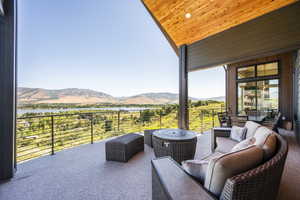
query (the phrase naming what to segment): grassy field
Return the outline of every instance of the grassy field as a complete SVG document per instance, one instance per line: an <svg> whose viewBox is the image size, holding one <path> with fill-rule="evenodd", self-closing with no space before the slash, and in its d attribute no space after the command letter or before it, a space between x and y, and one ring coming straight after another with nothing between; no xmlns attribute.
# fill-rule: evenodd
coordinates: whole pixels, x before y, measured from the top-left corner
<svg viewBox="0 0 300 200"><path fill-rule="evenodd" d="M17 121L17 161L20 162L52 153L83 144L87 144L108 138L134 132L141 132L146 129L171 128L177 128L178 119L177 115L178 105L166 105L159 109L155 109L140 111L114 111L92 112L88 110L79 112L70 112L48 115L35 116L36 114L31 116L27 114L19 117ZM218 126L217 112L223 111L224 103L216 102L200 102L195 103L190 103L189 115L190 129L200 133L209 130L214 126Z"/></svg>

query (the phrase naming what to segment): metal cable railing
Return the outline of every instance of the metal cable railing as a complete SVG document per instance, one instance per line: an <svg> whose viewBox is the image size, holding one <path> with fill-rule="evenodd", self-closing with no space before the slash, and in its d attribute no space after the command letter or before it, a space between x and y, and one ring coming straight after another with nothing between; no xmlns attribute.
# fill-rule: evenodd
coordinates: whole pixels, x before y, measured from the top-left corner
<svg viewBox="0 0 300 200"><path fill-rule="evenodd" d="M140 132L146 129L153 129L164 128L162 122L162 115L160 110L144 110L142 111L115 111L93 112L84 113L64 114L43 115L39 116L21 117L17 119L17 161L20 162L45 155L54 154L58 151L83 144L86 144L105 139L110 137L117 136L132 132Z"/></svg>
<svg viewBox="0 0 300 200"><path fill-rule="evenodd" d="M61 150L74 147L79 145L91 143L112 137L134 132L141 132L147 129L174 128L178 128L178 114L176 109L169 111L149 109L141 111L114 111L92 112L82 113L60 114L20 117L17 120L17 161L20 162L46 155L52 155ZM218 125L217 113L222 111L223 107L197 108L190 107L189 112L190 130L201 132L207 131L213 127Z"/></svg>

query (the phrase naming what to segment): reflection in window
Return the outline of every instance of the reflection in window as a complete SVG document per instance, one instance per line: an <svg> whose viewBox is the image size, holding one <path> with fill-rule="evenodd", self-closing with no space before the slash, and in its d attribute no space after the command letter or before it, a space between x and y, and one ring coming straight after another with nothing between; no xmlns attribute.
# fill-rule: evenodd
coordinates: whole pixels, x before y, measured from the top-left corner
<svg viewBox="0 0 300 200"><path fill-rule="evenodd" d="M279 90L278 87L278 80L265 80L263 81L258 81L257 84L257 110L266 112L273 111L277 111L278 107Z"/></svg>
<svg viewBox="0 0 300 200"><path fill-rule="evenodd" d="M274 79L276 80L267 80L238 83L238 114L241 115L246 115L250 111L255 111L261 113L277 112L278 111L279 99L279 83L278 79Z"/></svg>
<svg viewBox="0 0 300 200"><path fill-rule="evenodd" d="M268 76L277 75L278 73L278 63L276 62L272 63L265 64L259 65L257 65L257 76Z"/></svg>
<svg viewBox="0 0 300 200"><path fill-rule="evenodd" d="M238 68L238 79L251 78L255 76L255 67L253 66L249 66L251 67L246 67Z"/></svg>
<svg viewBox="0 0 300 200"><path fill-rule="evenodd" d="M256 108L256 82L247 82L243 83L239 83L238 86L238 114L240 115L244 115L247 113L244 111L249 110L255 110Z"/></svg>

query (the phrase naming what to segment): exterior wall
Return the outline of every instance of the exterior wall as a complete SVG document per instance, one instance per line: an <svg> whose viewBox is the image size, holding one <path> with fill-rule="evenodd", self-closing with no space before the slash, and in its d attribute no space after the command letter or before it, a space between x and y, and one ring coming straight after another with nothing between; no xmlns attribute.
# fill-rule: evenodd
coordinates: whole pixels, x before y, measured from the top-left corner
<svg viewBox="0 0 300 200"><path fill-rule="evenodd" d="M188 57L187 62L189 71L193 71L226 64L230 64L236 62L241 62L246 60L253 59L279 54L290 51L300 49L300 25L299 21L300 11L300 0L296 3L255 19L207 38L194 43L188 46L187 51Z"/></svg>
<svg viewBox="0 0 300 200"><path fill-rule="evenodd" d="M231 114L236 115L237 113L237 90L236 77L237 67L255 64L262 63L266 62L279 61L279 70L280 74L279 89L279 109L285 117L289 120L293 120L293 58L294 52L289 52L281 54L272 56L256 59L246 61L232 64L228 65L228 88L226 96L228 103L228 109Z"/></svg>

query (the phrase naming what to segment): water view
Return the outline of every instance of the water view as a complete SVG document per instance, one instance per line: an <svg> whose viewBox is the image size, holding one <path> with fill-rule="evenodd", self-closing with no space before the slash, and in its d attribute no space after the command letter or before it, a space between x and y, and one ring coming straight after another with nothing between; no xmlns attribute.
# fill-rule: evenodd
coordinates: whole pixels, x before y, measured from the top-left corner
<svg viewBox="0 0 300 200"><path fill-rule="evenodd" d="M29 113L57 113L71 111L85 111L83 110L92 111L98 111L96 110L103 111L101 110L108 111L139 111L153 109L155 108L151 107L104 107L100 108L94 107L87 107L85 108L59 108L40 109L18 109L17 114L20 115L26 114Z"/></svg>

